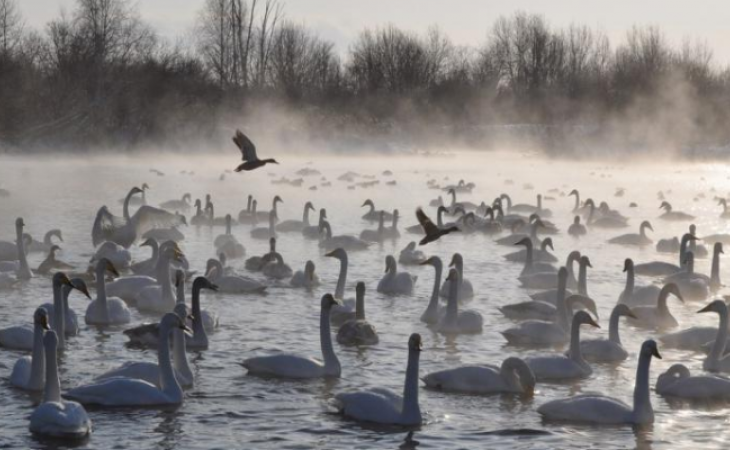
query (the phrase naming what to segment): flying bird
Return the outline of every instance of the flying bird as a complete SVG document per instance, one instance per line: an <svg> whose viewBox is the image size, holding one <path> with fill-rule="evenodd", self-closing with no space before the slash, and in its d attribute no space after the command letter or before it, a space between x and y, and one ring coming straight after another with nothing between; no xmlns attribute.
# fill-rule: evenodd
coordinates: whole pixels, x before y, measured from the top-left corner
<svg viewBox="0 0 730 450"><path fill-rule="evenodd" d="M251 171L270 163L279 164L275 159L264 159L262 160L257 157L255 146L251 140L239 130L236 130L236 134L233 138L233 142L237 145L241 152L244 163L240 164L235 170L236 172L245 171Z"/></svg>
<svg viewBox="0 0 730 450"><path fill-rule="evenodd" d="M459 231L459 227L455 226L440 228L434 224L430 218L425 214L421 208L417 208L416 214L417 219L424 231L426 235L419 243L419 245L424 245L439 239L440 237L455 231Z"/></svg>

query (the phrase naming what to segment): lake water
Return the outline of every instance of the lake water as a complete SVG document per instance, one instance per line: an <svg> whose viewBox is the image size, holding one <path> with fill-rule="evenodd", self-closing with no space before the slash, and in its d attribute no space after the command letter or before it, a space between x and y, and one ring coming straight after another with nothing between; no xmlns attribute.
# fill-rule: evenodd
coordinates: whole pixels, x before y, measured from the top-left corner
<svg viewBox="0 0 730 450"><path fill-rule="evenodd" d="M729 232L713 196L727 196L730 186L726 165L678 163L642 164L550 162L531 155L503 153L478 154L460 153L453 158L397 157L334 157L308 166L305 158L280 156L281 165L252 173L219 175L236 165L236 158L145 156L89 160L51 156L36 160L0 157L0 186L13 192L9 198L0 198L0 240L14 239L14 218L24 217L28 232L40 239L48 228L62 228L65 238L59 258L83 267L92 252L90 231L97 209L104 204L121 216L121 200L133 185L149 184L148 201L152 206L189 192L197 199L211 193L218 217L244 209L249 193L259 200L260 209L268 209L275 193L284 199L279 211L280 219L300 218L304 201L311 200L317 209L326 206L335 234L356 234L375 225L361 220L363 200L371 198L379 209L401 209L401 228L415 224L414 208L443 193L427 188L426 181L434 177L442 186L463 179L477 183L472 194L460 194L459 199L490 202L502 192L509 192L516 203L534 203L537 192L555 198L544 203L563 233L553 237L560 261L574 248L589 256L594 268L589 271L588 293L598 302L602 330L581 330L585 337L605 336L608 317L624 284L623 259L630 256L637 262L664 260L675 263L675 257L658 254L653 247L634 249L604 243L614 235L633 232L644 218L652 221L655 239L681 235L689 224L658 221L659 191L678 209L697 215L698 235ZM299 234L281 234L277 248L294 270L302 269L306 259L313 259L324 285L311 293L273 282L266 297L204 293L203 306L221 315L221 328L210 336L210 350L188 355L197 378L195 388L186 392L185 402L177 411L89 409L95 432L80 448L110 449L349 448L399 448L407 434L404 430L366 427L338 416L331 404L335 394L352 389L380 386L402 391L409 334L422 333L421 374L468 363L499 363L510 355L524 357L554 350L527 350L507 346L499 332L513 325L496 307L528 298L517 280L522 265L504 262L503 255L515 249L495 245L491 236L452 234L424 248L447 263L454 251L464 254L466 278L473 283L476 295L467 307L480 311L485 319L483 334L445 338L418 321L430 297L433 279L432 267L400 267L418 276L414 296L388 297L375 292L387 254L396 254L415 237L402 230L402 238L351 255L346 297L353 297L355 282L365 281L368 320L379 330L380 344L367 348L347 348L334 343L343 369L340 380L303 382L269 380L248 376L239 363L248 357L280 350L319 357L318 315L321 294L334 290L339 267L337 260L324 257L316 242L302 239ZM638 347L653 334L621 323L622 338L631 358L616 367L593 364L593 376L572 384L538 384L533 399L452 395L420 389L420 403L426 422L414 433L418 449L477 448L724 448L728 432L728 408L698 409L674 407L652 392L656 423L644 429L543 424L536 407L549 400L585 392L601 392L631 403ZM156 352L128 349L120 329L100 330L82 325L81 335L71 339L60 363L63 390L91 381L94 376L129 360L156 360ZM62 448L59 443L37 440L27 430L35 399L9 385L10 369L20 353L0 349L0 429L0 448ZM583 196L605 201L632 219L630 230L595 230L579 241L564 233L572 219L573 198L565 195L577 187ZM35 306L51 300L50 280L38 275L15 290L0 291L0 327L30 322ZM224 229L187 227L182 245L194 270L203 271L206 259L213 256L212 240ZM703 355L659 348L665 359L652 362L652 387L658 374L677 361L687 364L693 372L700 372ZM683 328L696 324L716 324L716 315L694 314L705 302L683 304L670 299L670 308ZM382 182L373 188L349 190L337 177L350 170L375 176ZM302 167L317 168L323 175L306 178L301 188L271 184L270 180L293 174ZM248 225L233 229L250 256L266 253L269 243L250 239ZM73 293L70 304L81 316L88 301ZM697 260L696 271L709 274L709 260ZM133 324L155 319L133 310ZM325 176L333 186L308 190ZM146 258L149 250L133 248L136 260ZM245 274L243 259L228 264ZM44 257L33 253L30 266L36 267ZM626 189L623 197L613 196L618 187ZM151 166L166 173L163 177L150 172ZM181 175L180 170L195 170L195 176ZM380 175L386 168L394 172L392 177ZM395 187L384 184L389 179L397 180Z"/></svg>

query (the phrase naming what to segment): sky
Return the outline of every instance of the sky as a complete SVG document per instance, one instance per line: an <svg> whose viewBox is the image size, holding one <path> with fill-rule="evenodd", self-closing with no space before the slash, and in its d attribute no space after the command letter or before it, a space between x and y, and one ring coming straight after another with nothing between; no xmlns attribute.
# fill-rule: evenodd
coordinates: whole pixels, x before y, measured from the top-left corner
<svg viewBox="0 0 730 450"><path fill-rule="evenodd" d="M281 0L285 5L286 19L305 24L319 32L320 36L334 42L343 53L361 30L391 23L408 30L422 32L435 24L458 45L478 45L484 41L495 18L519 11L542 14L550 24L558 27L579 23L602 29L614 43L620 42L627 31L634 25L657 25L663 30L671 42L678 45L685 37L705 42L712 48L716 64L730 65L730 0L696 0L692 2L668 0L337 0ZM172 41L189 32L204 0L139 0L137 3L144 19L153 25L160 35ZM71 11L76 0L20 0L20 5L28 25L40 29L50 20L57 16L62 8Z"/></svg>

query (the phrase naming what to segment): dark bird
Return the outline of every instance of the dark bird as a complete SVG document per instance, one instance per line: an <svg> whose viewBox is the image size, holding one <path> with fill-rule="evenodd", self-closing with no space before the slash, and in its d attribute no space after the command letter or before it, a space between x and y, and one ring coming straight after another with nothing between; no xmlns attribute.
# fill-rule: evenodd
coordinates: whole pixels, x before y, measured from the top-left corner
<svg viewBox="0 0 730 450"><path fill-rule="evenodd" d="M426 235L419 243L420 246L438 240L440 237L455 231L459 231L458 226L452 226L440 228L434 224L430 218L426 216L422 209L418 208L416 211L416 215L417 219L424 231Z"/></svg>
<svg viewBox="0 0 730 450"><path fill-rule="evenodd" d="M233 142L237 145L241 152L244 163L240 164L235 170L236 172L245 171L250 171L258 168L270 163L279 164L275 159L264 159L262 160L257 157L255 146L251 140L239 130L237 130L235 135L233 138Z"/></svg>

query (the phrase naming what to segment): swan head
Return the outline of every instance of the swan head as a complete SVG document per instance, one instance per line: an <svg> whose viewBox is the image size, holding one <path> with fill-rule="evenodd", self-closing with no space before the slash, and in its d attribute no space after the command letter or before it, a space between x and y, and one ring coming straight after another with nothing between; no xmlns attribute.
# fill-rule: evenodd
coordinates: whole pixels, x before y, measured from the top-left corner
<svg viewBox="0 0 730 450"><path fill-rule="evenodd" d="M640 351L641 356L650 357L655 357L659 359L663 359L659 352L657 343L654 340L650 339L643 342L641 349Z"/></svg>
<svg viewBox="0 0 730 450"><path fill-rule="evenodd" d="M219 260L221 265L225 267L227 262L227 258L225 254L226 253L221 252L218 256L219 256L218 260Z"/></svg>
<svg viewBox="0 0 730 450"><path fill-rule="evenodd" d="M16 230L22 230L25 225L23 218L20 218L20 217L16 219L15 224Z"/></svg>
<svg viewBox="0 0 730 450"><path fill-rule="evenodd" d="M458 282L458 274L457 270L452 268L453 269L450 269L448 274L446 280L452 282Z"/></svg>
<svg viewBox="0 0 730 450"><path fill-rule="evenodd" d="M647 228L653 231L654 231L652 226L650 222L645 220L640 224L640 228Z"/></svg>
<svg viewBox="0 0 730 450"><path fill-rule="evenodd" d="M397 221L399 217L399 211L398 209L394 209L392 216L394 221Z"/></svg>
<svg viewBox="0 0 730 450"><path fill-rule="evenodd" d="M509 357L502 362L502 371L507 371L516 374L519 379L519 383L523 391L523 395L530 396L534 394L534 388L536 383L536 379L534 374L527 364L521 358L513 357Z"/></svg>
<svg viewBox="0 0 730 450"><path fill-rule="evenodd" d="M395 258L391 255L387 255L385 259L385 273L391 272L391 271L395 272L397 270L397 266Z"/></svg>
<svg viewBox="0 0 730 450"><path fill-rule="evenodd" d="M564 284L567 280L568 276L568 272L566 267L565 266L561 266L558 271L558 281Z"/></svg>
<svg viewBox="0 0 730 450"><path fill-rule="evenodd" d="M71 287L79 291L83 294L89 299L91 299L91 297L86 283L83 279L79 278L74 278L70 280L71 284Z"/></svg>
<svg viewBox="0 0 730 450"><path fill-rule="evenodd" d="M413 241L411 241L405 248L404 250L409 251L414 251L416 247L416 243Z"/></svg>
<svg viewBox="0 0 730 450"><path fill-rule="evenodd" d="M62 231L59 229L53 229L46 233L50 236L54 236L58 238L60 242L64 242L63 236L62 235Z"/></svg>
<svg viewBox="0 0 730 450"><path fill-rule="evenodd" d="M160 327L163 329L171 330L175 328L181 329L187 333L192 334L192 330L186 326L185 320L180 318L176 313L171 312L164 315L160 322Z"/></svg>
<svg viewBox="0 0 730 450"><path fill-rule="evenodd" d="M620 316L624 316L636 319L637 318L633 311L625 304L622 303L617 305L614 309L614 313Z"/></svg>
<svg viewBox="0 0 730 450"><path fill-rule="evenodd" d="M583 255L585 256L581 256L579 261L581 267L591 267L592 269L592 265L588 256Z"/></svg>
<svg viewBox="0 0 730 450"><path fill-rule="evenodd" d="M347 258L347 252L342 248L337 248L325 254L326 257L332 257L337 259L342 260Z"/></svg>
<svg viewBox="0 0 730 450"><path fill-rule="evenodd" d="M581 325L588 325L596 328L600 328L600 325L585 311L577 311L573 317L573 321L572 325L573 329Z"/></svg>
<svg viewBox="0 0 730 450"><path fill-rule="evenodd" d="M310 260L308 260L305 264L305 271L304 269L305 274L310 281L313 281L314 277L315 269L315 264Z"/></svg>
<svg viewBox="0 0 730 450"><path fill-rule="evenodd" d="M310 210L314 211L315 209L311 201L307 201L305 205L305 210Z"/></svg>
<svg viewBox="0 0 730 450"><path fill-rule="evenodd" d="M275 237L271 237L269 240L270 248L270 252L275 252L276 250L276 239Z"/></svg>
<svg viewBox="0 0 730 450"><path fill-rule="evenodd" d="M374 208L374 204L372 200L370 199L366 199L361 206L362 207L369 206L372 208Z"/></svg>
<svg viewBox="0 0 730 450"><path fill-rule="evenodd" d="M696 235L696 226L695 224L691 224L689 227L689 233L693 235Z"/></svg>
<svg viewBox="0 0 730 450"><path fill-rule="evenodd" d="M659 209L665 209L667 213L668 212L671 212L672 208L671 204L670 203L666 201L662 201L661 205L660 205Z"/></svg>
<svg viewBox="0 0 730 450"><path fill-rule="evenodd" d="M327 219L327 213L325 208L321 208L320 211L320 219Z"/></svg>
<svg viewBox="0 0 730 450"><path fill-rule="evenodd" d="M568 306L572 310L574 304L579 303L589 310L597 319L599 316L596 304L594 300L588 297L579 294L575 294L566 298L565 301Z"/></svg>
<svg viewBox="0 0 730 450"><path fill-rule="evenodd" d="M633 260L630 258L626 258L624 264L623 272L627 272L633 269L634 265Z"/></svg>
<svg viewBox="0 0 730 450"><path fill-rule="evenodd" d="M61 250L61 247L55 244L51 246L49 250L49 256L54 257L57 252Z"/></svg>
<svg viewBox="0 0 730 450"><path fill-rule="evenodd" d="M136 186L131 189L130 194L134 195L135 194L141 193L144 191L140 188Z"/></svg>
<svg viewBox="0 0 730 450"><path fill-rule="evenodd" d="M441 259L437 256L433 256L418 264L421 265L430 265L434 267L442 267L443 265Z"/></svg>
<svg viewBox="0 0 730 450"><path fill-rule="evenodd" d="M192 198L190 193L185 193L182 198L182 200L186 202L190 202Z"/></svg>
<svg viewBox="0 0 730 450"><path fill-rule="evenodd" d="M580 216L576 215L574 218L573 223L577 225L580 224L581 220Z"/></svg>
<svg viewBox="0 0 730 450"><path fill-rule="evenodd" d="M684 299L676 283L667 283L661 290L659 295L659 299L666 299L670 293L677 297L680 301L684 302Z"/></svg>
<svg viewBox="0 0 730 450"><path fill-rule="evenodd" d="M219 287L204 276L196 277L193 283L193 290L199 289L206 289L214 291L218 291Z"/></svg>
<svg viewBox="0 0 730 450"><path fill-rule="evenodd" d="M553 243L552 238L548 237L542 241L541 246L542 250L547 250L545 249L549 248L554 251Z"/></svg>
<svg viewBox="0 0 730 450"><path fill-rule="evenodd" d="M103 273L107 272L111 273L115 277L119 277L119 273L110 260L106 258L100 258L97 263L97 270L103 274Z"/></svg>
<svg viewBox="0 0 730 450"><path fill-rule="evenodd" d="M409 340L409 351L420 352L422 351L422 340L421 335L417 333L414 333L410 335Z"/></svg>
<svg viewBox="0 0 730 450"><path fill-rule="evenodd" d="M149 238L140 244L140 248L142 246L148 246L153 247L157 245L157 241L152 238Z"/></svg>
<svg viewBox="0 0 730 450"><path fill-rule="evenodd" d="M276 203L284 203L280 196L276 194L272 202L275 206Z"/></svg>
<svg viewBox="0 0 730 450"><path fill-rule="evenodd" d="M698 313L714 312L720 314L727 314L728 309L726 303L722 300L718 299L713 301L697 312Z"/></svg>
<svg viewBox="0 0 730 450"><path fill-rule="evenodd" d="M595 203L593 199L591 198L585 199L584 206L588 206L592 208L595 208Z"/></svg>
<svg viewBox="0 0 730 450"><path fill-rule="evenodd" d="M202 207L202 203L200 199L196 199L194 203L194 207Z"/></svg>
<svg viewBox="0 0 730 450"><path fill-rule="evenodd" d="M717 242L714 244L713 251L715 253L720 254L724 254L723 244L721 242Z"/></svg>
<svg viewBox="0 0 730 450"><path fill-rule="evenodd" d="M340 301L334 298L334 297L331 293L327 293L322 296L321 301L321 308L327 310L331 309L333 306L337 305L341 305Z"/></svg>
<svg viewBox="0 0 730 450"><path fill-rule="evenodd" d="M579 194L578 190L574 189L573 190L572 189L568 195L570 196L575 195L575 196L579 196Z"/></svg>
<svg viewBox="0 0 730 450"><path fill-rule="evenodd" d="M454 253L450 262L449 267L458 267L463 266L463 256L459 253Z"/></svg>
<svg viewBox="0 0 730 450"><path fill-rule="evenodd" d="M47 330L51 329L49 325L48 318L48 311L44 308L40 307L35 310L34 315L34 324L39 325L42 329Z"/></svg>
<svg viewBox="0 0 730 450"><path fill-rule="evenodd" d="M359 298L365 297L364 296L366 288L365 283L361 281L358 281L356 285L356 296Z"/></svg>
<svg viewBox="0 0 730 450"><path fill-rule="evenodd" d="M656 391L659 393L681 379L690 377L690 372L688 368L682 364L674 364L665 372L659 375L657 379L656 386Z"/></svg>

